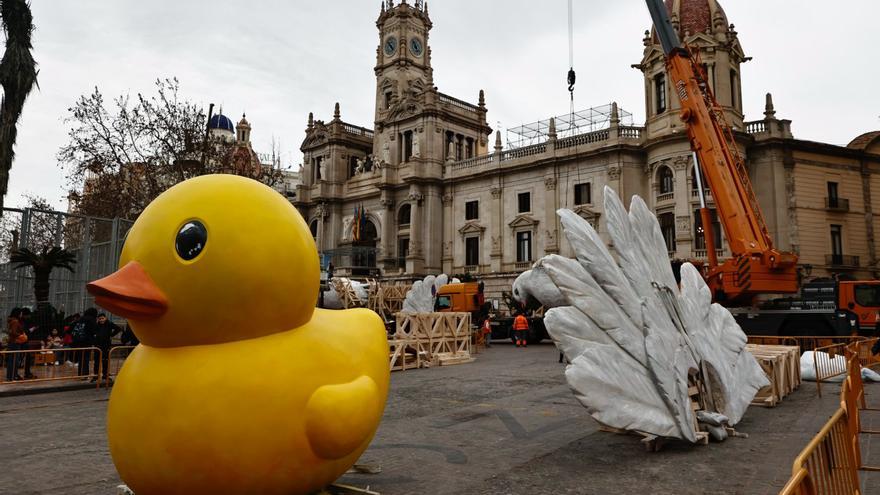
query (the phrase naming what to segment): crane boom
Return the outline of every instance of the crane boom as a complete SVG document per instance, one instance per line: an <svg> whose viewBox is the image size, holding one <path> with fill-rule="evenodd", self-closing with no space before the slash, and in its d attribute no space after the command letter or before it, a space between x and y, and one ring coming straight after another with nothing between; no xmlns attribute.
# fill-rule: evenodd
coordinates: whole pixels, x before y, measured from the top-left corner
<svg viewBox="0 0 880 495"><path fill-rule="evenodd" d="M666 56L666 65L672 87L681 102L681 118L685 122L692 149L698 159L694 166L703 171L706 184L713 195L720 220L723 226L733 257L718 266L713 254L704 275L717 300L731 303L750 302L758 294L798 292L796 258L794 253L780 251L775 249L750 181L747 168L737 149L732 130L723 117L723 110L714 97L699 62L687 47L682 44L672 26L663 0L646 0L658 36ZM704 207L701 215L705 238L709 241L712 236L712 227L708 211Z"/></svg>

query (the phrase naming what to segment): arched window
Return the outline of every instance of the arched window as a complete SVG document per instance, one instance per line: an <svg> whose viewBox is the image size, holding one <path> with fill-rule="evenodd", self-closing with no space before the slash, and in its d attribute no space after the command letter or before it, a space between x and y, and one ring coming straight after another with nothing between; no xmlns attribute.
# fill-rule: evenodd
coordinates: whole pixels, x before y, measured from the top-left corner
<svg viewBox="0 0 880 495"><path fill-rule="evenodd" d="M398 226L404 226L409 225L411 221L411 204L405 204L399 209L398 216Z"/></svg>
<svg viewBox="0 0 880 495"><path fill-rule="evenodd" d="M310 223L309 227L311 234L314 239L316 239L318 234L318 220L314 220Z"/></svg>
<svg viewBox="0 0 880 495"><path fill-rule="evenodd" d="M669 167L663 166L658 174L658 178L660 186L659 194L668 194L673 192L674 188L674 183L673 172Z"/></svg>

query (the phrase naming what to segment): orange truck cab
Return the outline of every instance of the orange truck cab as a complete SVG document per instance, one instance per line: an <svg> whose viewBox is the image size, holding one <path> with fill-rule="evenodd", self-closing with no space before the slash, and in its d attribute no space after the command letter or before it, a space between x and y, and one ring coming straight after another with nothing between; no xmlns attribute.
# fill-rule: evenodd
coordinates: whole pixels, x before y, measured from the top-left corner
<svg viewBox="0 0 880 495"><path fill-rule="evenodd" d="M465 282L459 283L448 284L441 287L436 294L435 311L440 312L465 312L472 313L476 319L484 310L485 300L482 283L474 282ZM475 319L474 324L478 323Z"/></svg>
<svg viewBox="0 0 880 495"><path fill-rule="evenodd" d="M878 322L878 311L880 311L880 281L876 280L868 281L840 281L837 293L837 305L840 310L847 310L855 314L858 319L859 327L864 328L872 328L876 326Z"/></svg>

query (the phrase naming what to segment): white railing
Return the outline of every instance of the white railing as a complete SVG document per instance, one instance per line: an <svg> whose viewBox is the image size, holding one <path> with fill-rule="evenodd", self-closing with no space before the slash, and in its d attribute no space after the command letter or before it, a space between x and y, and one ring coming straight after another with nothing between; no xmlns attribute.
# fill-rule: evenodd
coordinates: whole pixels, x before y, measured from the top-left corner
<svg viewBox="0 0 880 495"><path fill-rule="evenodd" d="M643 127L625 126L621 126L619 129L619 137L625 139L633 139L640 140L644 129Z"/></svg>
<svg viewBox="0 0 880 495"><path fill-rule="evenodd" d="M699 199L699 190L695 189L691 189L691 198L695 199ZM704 193L705 197L707 200L711 199L712 195L710 190L706 189L704 189Z"/></svg>
<svg viewBox="0 0 880 495"><path fill-rule="evenodd" d="M440 102L444 104L448 104L466 111L468 112L477 113L479 112L479 107L450 96L438 92L438 97Z"/></svg>
<svg viewBox="0 0 880 495"><path fill-rule="evenodd" d="M546 153L546 143L540 144L504 151L501 157L501 161L507 161L519 158Z"/></svg>
<svg viewBox="0 0 880 495"><path fill-rule="evenodd" d="M453 170L458 170L472 168L491 163L496 159L494 153L489 155L485 155L472 158L456 162L452 166Z"/></svg>
<svg viewBox="0 0 880 495"><path fill-rule="evenodd" d="M708 250L704 249L695 249L693 252L694 257L698 259L708 259ZM716 249L716 256L720 259L723 255L723 249Z"/></svg>
<svg viewBox="0 0 880 495"><path fill-rule="evenodd" d="M746 131L749 134L763 133L767 131L766 126L766 121L755 121L753 122L749 122L745 123Z"/></svg>
<svg viewBox="0 0 880 495"><path fill-rule="evenodd" d="M374 131L369 129L345 123L343 124L343 128L346 133L358 136L363 136L369 138L374 138Z"/></svg>
<svg viewBox="0 0 880 495"><path fill-rule="evenodd" d="M556 144L556 148L560 149L605 141L609 139L609 129L604 129L598 131L577 135L561 139Z"/></svg>
<svg viewBox="0 0 880 495"><path fill-rule="evenodd" d="M667 201L670 201L674 199L674 193L666 193L664 194L659 194L657 197L657 202L659 203Z"/></svg>

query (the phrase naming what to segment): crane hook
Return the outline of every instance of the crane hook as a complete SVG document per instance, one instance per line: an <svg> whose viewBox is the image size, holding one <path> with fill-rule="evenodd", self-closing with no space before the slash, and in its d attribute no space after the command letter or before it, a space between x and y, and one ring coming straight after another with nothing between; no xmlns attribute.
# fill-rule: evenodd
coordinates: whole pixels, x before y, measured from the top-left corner
<svg viewBox="0 0 880 495"><path fill-rule="evenodd" d="M568 89L571 94L571 98L573 99L573 95L574 87L576 80L576 74L572 66L568 72L567 80L568 84Z"/></svg>

